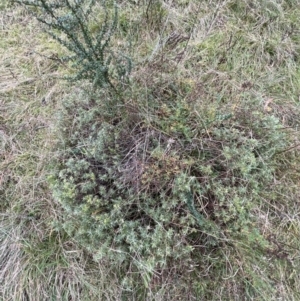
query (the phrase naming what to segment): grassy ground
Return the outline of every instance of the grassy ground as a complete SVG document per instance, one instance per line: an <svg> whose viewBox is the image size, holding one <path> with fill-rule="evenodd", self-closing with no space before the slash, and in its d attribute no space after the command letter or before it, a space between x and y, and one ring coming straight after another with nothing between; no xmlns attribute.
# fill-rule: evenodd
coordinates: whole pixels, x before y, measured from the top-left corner
<svg viewBox="0 0 300 301"><path fill-rule="evenodd" d="M278 131L287 133L289 144L278 152L272 185L259 193L259 199L251 209L261 233L268 244L268 253L255 248L256 239L250 244L245 235L216 250L211 249L193 254L190 266L180 259L163 270L146 271L137 277L137 284L127 285L125 275L136 273L132 267L112 267L104 260L98 261L80 244L58 226L64 212L59 203L53 199L48 182L49 164L58 152L56 146L61 137L57 127L57 112L61 112L63 99L77 91L75 87L60 78L70 70L54 59L65 51L41 31L38 23L23 9L4 2L0 6L0 175L0 223L0 298L6 300L300 300L299 223L300 171L299 151L300 75L299 60L300 40L300 2L296 0L284 1L211 1L177 1L134 1L130 4L120 1L119 28L113 40L113 47L129 54L134 62L130 89L126 90L125 105L128 120L138 123L144 122L163 135L178 139L177 132L188 138L190 127L195 134L202 119L206 140L214 132L216 119L225 120L228 113L242 120L244 109L257 110L263 115L276 117L280 125ZM183 117L189 122L197 117L198 123L183 127ZM150 177L158 176L157 172L149 170ZM175 169L174 165L168 162L167 169ZM231 142L224 140L223 145L229 147ZM259 138L268 140L268 134ZM191 120L185 116L186 109Z"/></svg>

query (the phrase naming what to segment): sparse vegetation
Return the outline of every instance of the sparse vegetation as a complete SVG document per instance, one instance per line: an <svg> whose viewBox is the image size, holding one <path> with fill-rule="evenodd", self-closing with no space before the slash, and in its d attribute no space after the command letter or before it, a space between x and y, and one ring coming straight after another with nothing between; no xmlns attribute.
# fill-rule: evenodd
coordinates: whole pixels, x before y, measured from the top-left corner
<svg viewBox="0 0 300 301"><path fill-rule="evenodd" d="M289 300L299 300L300 283L299 240L300 158L299 154L300 94L299 51L300 5L299 1L161 1L92 1L85 7L86 2L66 0L58 2L65 7L53 6L56 1L14 1L25 4L30 11L9 1L0 6L0 68L1 72L0 95L0 158L1 231L0 236L0 295L3 300ZM103 59L99 70L91 65L97 55L80 57L80 46L86 50L95 48ZM46 3L51 3L46 14L59 13L47 21L52 39L44 32ZM67 23L58 23L61 17L67 15ZM68 27L75 17L78 27ZM106 65L107 74L97 72ZM132 60L134 67L130 74L128 67ZM66 76L74 78L72 82L63 81ZM72 53L72 60L63 60Z"/></svg>

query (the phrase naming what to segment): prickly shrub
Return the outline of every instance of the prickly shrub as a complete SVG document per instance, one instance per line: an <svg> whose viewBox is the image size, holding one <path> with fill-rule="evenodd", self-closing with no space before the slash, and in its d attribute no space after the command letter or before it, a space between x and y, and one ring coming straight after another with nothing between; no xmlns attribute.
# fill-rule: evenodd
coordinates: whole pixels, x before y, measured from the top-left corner
<svg viewBox="0 0 300 301"><path fill-rule="evenodd" d="M59 128L62 137L61 148L50 181L54 197L64 207L65 215L62 221L62 227L76 240L93 253L96 258L110 259L118 263L132 261L137 268L142 269L146 266L151 270L166 265L169 259L189 258L194 245L188 242L188 237L201 227L206 236L216 236L216 226L197 211L194 202L194 190L198 189L192 176L186 173L194 161L182 156L178 142L161 133L141 124L138 128L128 128L126 121L116 124L106 115L105 105L100 101L102 97L90 96L84 92L72 97L64 103L64 109L61 113ZM203 219L200 225L199 218Z"/></svg>
<svg viewBox="0 0 300 301"><path fill-rule="evenodd" d="M272 252L272 242L260 232L260 223L255 213L262 205L264 197L277 198L273 186L280 163L279 155L289 144L289 137L276 117L259 110L255 100L244 107L219 113L217 108L195 112L184 100L164 108L165 114L161 121L153 120L153 125L142 122L137 125L123 119L125 107L115 107L113 115L102 101L104 95L90 95L85 92L77 93L65 100L58 127L61 137L60 151L52 166L51 187L55 198L65 210L61 225L67 233L92 253L95 258L109 260L113 263L130 264L140 271L145 269L151 274L156 268L166 268L170 262L179 261L186 264L203 253L202 264L211 265L211 252L224 261L220 251L234 246L248 252L255 248L254 257L257 262ZM255 281L256 274L249 281ZM249 268L246 261L245 270Z"/></svg>
<svg viewBox="0 0 300 301"><path fill-rule="evenodd" d="M61 115L60 131L63 138L61 146L62 150L57 159L56 163L55 172L50 179L54 197L62 205L66 214L62 225L70 235L80 242L98 258L110 258L117 262L127 261L132 257L138 262L146 262L154 267L158 264L165 264L168 256L180 256L190 251L191 247L185 243L178 244L184 232L188 232L188 225L194 223L193 217L185 213L184 201L173 186L181 186L180 175L189 162L182 162L175 153L163 154L161 148L162 138L159 132L151 132L142 126L134 135L130 133L131 129L126 128L126 123L116 124L110 123L104 113L105 109L100 100L91 99L88 95L83 94L66 102ZM150 144L145 152L145 143ZM163 142L166 147L168 140ZM183 225L178 228L177 223Z"/></svg>
<svg viewBox="0 0 300 301"><path fill-rule="evenodd" d="M70 78L72 81L85 80L92 82L94 87L110 87L116 90L114 80L123 80L130 73L131 67L131 61L127 56L114 52L110 44L111 39L116 29L118 20L118 8L115 2L103 0L99 1L91 0L87 1L79 0L50 0L52 1L38 0L31 1L23 0L17 0L13 2L23 5L29 9L30 11L44 27L48 34L57 41L69 51L70 55L60 59L63 61L71 61L77 73L74 77ZM97 26L93 23L97 22Z"/></svg>

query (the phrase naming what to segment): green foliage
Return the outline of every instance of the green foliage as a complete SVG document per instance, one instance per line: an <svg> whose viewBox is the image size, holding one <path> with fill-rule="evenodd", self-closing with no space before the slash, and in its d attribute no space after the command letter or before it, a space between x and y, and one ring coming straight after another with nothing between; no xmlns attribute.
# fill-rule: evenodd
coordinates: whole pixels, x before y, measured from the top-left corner
<svg viewBox="0 0 300 301"><path fill-rule="evenodd" d="M48 34L66 48L67 48L72 55L62 58L61 62L72 61L73 66L77 71L76 76L70 78L72 81L85 80L92 82L94 87L110 87L116 89L112 79L123 80L129 75L131 69L131 60L126 56L119 53L115 54L110 44L110 42L117 26L118 18L118 13L117 4L113 2L113 9L109 9L110 1L103 0L101 1L66 0L60 1L54 0L50 1L40 0L29 1L23 0L16 0L15 2L26 6L44 26ZM97 18L97 27L91 25L95 18ZM103 20L99 26L99 18Z"/></svg>
<svg viewBox="0 0 300 301"><path fill-rule="evenodd" d="M167 257L179 257L190 251L191 247L185 244L177 245L184 232L189 232L188 225L194 223L192 216L177 212L184 205L184 201L175 190L171 192L172 185L182 186L178 176L180 171L177 165L179 158L171 155L165 158L161 158L158 149L155 145L158 141L156 135L151 137L153 145L145 155L149 156L149 162L143 166L141 153L134 158L127 158L128 152L132 152L132 136L126 134L127 130L124 124L114 125L105 122L104 109L99 100L93 103L88 95L83 94L79 97L73 97L66 103L62 116L60 128L67 130L63 134L64 140L62 153L58 160L57 172L50 180L55 198L61 203L67 213L63 225L67 232L94 253L97 258L109 258L116 262L127 261L133 257L137 266L147 264L153 267L166 264ZM140 129L142 138L149 139L147 131ZM180 220L187 223L186 227L182 225L176 226ZM73 125L71 132L70 121Z"/></svg>
<svg viewBox="0 0 300 301"><path fill-rule="evenodd" d="M199 212L206 216L219 227L219 232L226 236L241 236L246 231L244 237L247 241L248 229L253 228L259 241L259 231L255 230L255 221L251 212L260 202L262 195L270 190L273 182L278 164L276 153L286 148L289 143L289 139L278 119L257 109L257 104L255 100L242 108L230 112L225 110L223 114L215 113L221 109L211 107L207 109L202 105L202 112L196 109L195 111L184 102L177 101L177 108L172 105L169 109L166 105L160 107L164 115L157 123L163 132L170 134L175 141L180 141L183 148L176 151L181 152L181 157L191 163L189 167L190 186L198 203L198 213L193 202L188 202L189 208L198 221L199 226L203 226ZM214 226L209 229L216 229Z"/></svg>
<svg viewBox="0 0 300 301"><path fill-rule="evenodd" d="M62 135L62 151L55 164L56 172L49 178L55 199L61 204L65 211L65 216L61 222L64 230L86 248L98 259L110 260L112 264L132 264L139 272L147 270L151 274L158 268L167 268L170 261L188 262L199 253L199 245L206 245L206 252L215 252L231 246L234 241L248 250L254 248L260 254L269 255L271 244L261 232L254 211L260 204L262 197L272 189L279 162L276 154L286 148L289 142L288 135L283 131L278 119L257 109L257 104L255 100L243 108L221 114L204 112L193 112L187 103L178 101L177 106L163 107L167 120L154 121L155 129L146 124L134 125L125 121L115 122L106 114L107 110L101 100L103 96L80 92L65 101L58 128ZM122 116L124 108L115 111L115 116Z"/></svg>

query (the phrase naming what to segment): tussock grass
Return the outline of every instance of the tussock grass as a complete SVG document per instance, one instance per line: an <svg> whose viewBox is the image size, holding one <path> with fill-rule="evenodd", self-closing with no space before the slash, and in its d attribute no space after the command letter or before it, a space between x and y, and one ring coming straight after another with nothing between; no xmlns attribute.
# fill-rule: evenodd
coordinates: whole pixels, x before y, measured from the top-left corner
<svg viewBox="0 0 300 301"><path fill-rule="evenodd" d="M57 117L63 110L62 103L66 96L73 98L84 84L79 83L76 89L60 79L72 70L55 59L64 53L63 49L42 32L40 26L25 10L3 3L0 7L0 172L0 297L4 300L238 300L299 300L300 283L299 236L300 162L299 158L300 88L299 53L300 1L295 1L183 1L120 2L118 31L112 40L114 50L129 53L135 63L129 84L124 84L123 102L115 110L117 116L113 120L124 117L120 124L131 131L130 149L142 150L145 157L149 152L143 143L152 135L159 140L160 151L146 176L163 180L166 174L174 176L177 156L158 157L167 152L169 138L176 141L170 149L177 155L189 152L195 161L196 132L200 131L206 148L211 147L213 156L221 155L222 147L231 145L230 139L218 144L216 131L225 127L230 130L239 126L244 119L242 134L251 128L255 120L250 112L257 112L259 117L278 119L278 133L284 133L287 143L275 153L272 179L264 189L260 190L250 213L254 226L261 235L256 236L250 225L238 236L231 236L224 230L226 237L220 246L214 248L204 243L199 231L189 237L194 243L194 250L188 258L169 259L165 265L136 266L143 261L136 258L129 264L112 265L106 258L98 260L87 246L70 236L61 225L66 216L61 204L54 199L49 188L49 163L62 154L57 148L62 138ZM129 184L133 177L129 160L122 166ZM159 183L149 180L144 187L144 191L159 190ZM197 208L209 216L209 208L198 198ZM274 134L274 128L259 135L260 142ZM203 178L210 174L209 170L203 170ZM68 116L66 125L76 117Z"/></svg>

